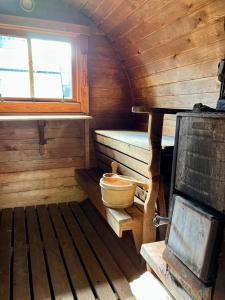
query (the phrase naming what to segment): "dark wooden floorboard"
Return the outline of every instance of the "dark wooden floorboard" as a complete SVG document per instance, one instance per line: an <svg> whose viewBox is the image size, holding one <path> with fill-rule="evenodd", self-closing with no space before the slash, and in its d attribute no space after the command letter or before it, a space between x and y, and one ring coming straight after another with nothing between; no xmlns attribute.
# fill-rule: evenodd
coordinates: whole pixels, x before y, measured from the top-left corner
<svg viewBox="0 0 225 300"><path fill-rule="evenodd" d="M110 253L114 258L116 262L126 277L129 281L136 279L139 275L139 272L121 247L119 243L119 239L117 238L116 238L115 234L108 225L103 219L97 212L98 211L93 210L93 207L89 201L85 201L81 206L83 212L96 230L96 231L101 238Z"/></svg>
<svg viewBox="0 0 225 300"><path fill-rule="evenodd" d="M10 299L10 277L11 259L11 255L12 253L11 249L12 227L12 210L10 209L6 209L2 210L1 222L0 235L0 299L6 299L6 300Z"/></svg>
<svg viewBox="0 0 225 300"><path fill-rule="evenodd" d="M78 204L72 203L71 207L75 216L77 219L94 251L106 273L112 284L115 290L121 299L126 299L132 296L131 290L130 289L129 284L124 275L118 266L108 250L105 246L101 239L97 234L93 227L91 225L87 218Z"/></svg>
<svg viewBox="0 0 225 300"><path fill-rule="evenodd" d="M14 249L13 272L13 299L18 300L28 300L31 298L30 293L29 272L28 265L28 255L26 238L25 219L25 215L24 208L15 208L14 213Z"/></svg>
<svg viewBox="0 0 225 300"><path fill-rule="evenodd" d="M54 225L63 254L66 265L74 288L76 292L77 300L91 300L95 299L93 292L89 283L86 275L73 244L68 232L62 219L57 205L50 205L49 208L50 214L53 221Z"/></svg>
<svg viewBox="0 0 225 300"><path fill-rule="evenodd" d="M31 266L32 279L34 299L36 300L51 299L50 285L47 273L47 268L45 262L44 254L44 250L39 230L37 216L35 207L27 207L26 210L27 221L28 233L29 248L30 252Z"/></svg>
<svg viewBox="0 0 225 300"><path fill-rule="evenodd" d="M67 224L70 229L72 237L80 254L80 257L82 257L83 264L84 264L89 275L91 281L96 291L98 298L102 300L105 299L115 300L116 297L103 271L97 260L97 259L85 237L81 230L70 209L68 205L62 204L64 205L60 205L62 212Z"/></svg>
<svg viewBox="0 0 225 300"><path fill-rule="evenodd" d="M31 207L0 210L0 300L96 300L111 300L134 299L130 289L129 282L142 274L141 267L135 264L136 251L134 247L129 249L133 255L127 255L126 248L122 240L115 235L98 213L92 204L87 201L82 204L72 203L44 205Z"/></svg>
<svg viewBox="0 0 225 300"><path fill-rule="evenodd" d="M37 208L39 220L40 220L41 229L43 237L44 244L46 251L47 258L49 270L55 297L58 300L74 299L70 286L66 271L64 267L63 261L54 232L49 216L48 211L46 206L38 206Z"/></svg>

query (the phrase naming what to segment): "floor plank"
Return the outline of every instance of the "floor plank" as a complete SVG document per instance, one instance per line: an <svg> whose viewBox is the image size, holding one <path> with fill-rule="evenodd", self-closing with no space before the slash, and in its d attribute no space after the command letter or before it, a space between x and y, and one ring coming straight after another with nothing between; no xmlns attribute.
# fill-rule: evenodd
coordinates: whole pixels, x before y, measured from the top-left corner
<svg viewBox="0 0 225 300"><path fill-rule="evenodd" d="M12 225L12 210L10 209L5 209L3 210L2 211L1 221L0 236L0 287L0 299L6 299L6 300L10 299L10 272L11 256L12 250L11 252L11 247Z"/></svg>
<svg viewBox="0 0 225 300"><path fill-rule="evenodd" d="M118 238L91 203L87 201L82 204L72 203L55 204L13 208L0 210L0 300L123 300L134 299L129 282L143 274L141 266L135 264L131 257L135 258L136 252L134 247L125 252L127 240ZM132 257L127 254L132 251Z"/></svg>
<svg viewBox="0 0 225 300"><path fill-rule="evenodd" d="M67 224L70 228L72 237L82 258L87 270L93 285L95 289L99 299L103 300L106 299L115 300L116 297L103 271L89 245L77 222L73 216L69 206L64 204L65 205L60 205L62 212Z"/></svg>
<svg viewBox="0 0 225 300"><path fill-rule="evenodd" d="M123 250L118 242L119 240L114 237L114 234L110 228L104 221L97 212L98 211L93 211L93 207L90 202L86 201L81 205L81 207L84 213L93 226L95 227L98 234L100 236L110 253L114 258L120 268L123 272L123 273L129 281L134 279L139 275L139 271L135 267L130 259Z"/></svg>
<svg viewBox="0 0 225 300"><path fill-rule="evenodd" d="M54 292L56 300L69 300L74 299L67 276L66 271L64 267L63 262L58 245L48 213L47 206L38 206L37 209L42 233L47 257L49 270L52 282Z"/></svg>
<svg viewBox="0 0 225 300"><path fill-rule="evenodd" d="M115 290L121 299L126 299L132 296L131 290L130 289L129 284L122 272L107 249L98 235L91 225L78 204L73 203L71 206L73 212L84 232L88 240L100 261L113 286L114 286Z"/></svg>
<svg viewBox="0 0 225 300"><path fill-rule="evenodd" d="M28 260L28 256L26 238L25 219L25 215L24 208L15 208L14 213L14 250L13 273L13 299L18 300L30 300L30 286L29 279Z"/></svg>
<svg viewBox="0 0 225 300"><path fill-rule="evenodd" d="M49 284L46 267L42 242L39 230L37 217L36 213L36 209L33 207L26 207L26 211L28 230L28 235L29 245L31 264L32 279L34 299L36 300L51 299L51 294Z"/></svg>
<svg viewBox="0 0 225 300"><path fill-rule="evenodd" d="M73 286L76 291L76 295L78 300L90 300L95 299L91 287L89 283L86 275L81 263L68 233L66 229L62 219L57 205L50 205L49 208L50 214L52 218L59 242L62 249L65 260L70 276Z"/></svg>

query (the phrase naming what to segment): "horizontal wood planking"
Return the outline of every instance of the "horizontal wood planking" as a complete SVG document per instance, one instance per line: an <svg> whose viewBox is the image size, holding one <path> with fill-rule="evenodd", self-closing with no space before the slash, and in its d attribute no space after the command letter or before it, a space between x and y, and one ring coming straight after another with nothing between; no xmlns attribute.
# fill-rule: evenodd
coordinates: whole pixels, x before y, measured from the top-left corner
<svg viewBox="0 0 225 300"><path fill-rule="evenodd" d="M156 57L154 61L151 55L149 62L147 58L141 65L134 66L133 69L131 66L131 74L132 78L141 78L153 74L180 67L187 65L192 65L196 63L217 59L219 59L223 56L225 47L224 44L224 39L218 32L218 40L212 39L212 43L204 43L197 45L193 45L194 47L190 49L184 49L183 52L176 51L176 48L169 56L163 57Z"/></svg>
<svg viewBox="0 0 225 300"><path fill-rule="evenodd" d="M135 54L138 50L141 52L145 51L150 48L153 48L157 45L161 45L185 35L204 27L218 19L223 17L224 11L224 2L221 0L207 1L204 1L206 5L199 9L194 11L190 15L182 16L182 10L178 11L176 17L172 14L174 17L173 23L169 23L169 16L166 20L166 26L156 26L154 31L152 31L151 27L146 26L144 29L144 21L136 32L131 32L131 37L137 36L135 40L139 43L134 47L130 48L130 43L131 44L135 45L134 41L126 37L119 43L123 48L127 48ZM168 16L166 11L163 13L161 12L157 17L158 19L164 13ZM177 5L174 0L175 7L177 7ZM180 18L177 18L178 14ZM151 41L152 44L148 43Z"/></svg>
<svg viewBox="0 0 225 300"><path fill-rule="evenodd" d="M182 16L189 14L197 9L207 3L207 0L198 1L198 2L190 4L189 0L183 0L178 3L173 0L171 1L165 0L160 2L156 1L145 1L138 10L136 9L129 17L129 19L123 19L123 22L113 29L110 33L112 39L118 38L121 39L129 38L129 36L135 33L140 31L139 40L162 27L167 26L167 24L172 22L177 19L177 15L173 11L179 12Z"/></svg>
<svg viewBox="0 0 225 300"><path fill-rule="evenodd" d="M0 195L0 207L3 208L34 205L53 203L57 203L73 201L80 202L86 199L86 195L80 187L76 186L76 188L74 187L54 188L34 190L23 192L19 192L7 194Z"/></svg>
<svg viewBox="0 0 225 300"><path fill-rule="evenodd" d="M90 114L94 117L91 123L91 127L96 128L129 128L130 125L131 107L130 95L128 81L123 69L114 50L104 36L94 35L89 38L89 58L88 65L89 69L90 95ZM109 107L110 109L110 116L109 114ZM109 116L105 117L107 113ZM87 6L86 11L89 6Z"/></svg>
<svg viewBox="0 0 225 300"><path fill-rule="evenodd" d="M225 4L223 0L192 0L182 0L178 2L174 0L133 1L100 1L88 1L83 12L90 16L101 28L106 34L112 45L117 51L131 80L136 106L145 103L157 107L177 107L191 108L195 102L200 102L215 107L218 96L219 88L216 77L218 61L223 57L225 52L224 35L224 26ZM166 119L164 123L164 131L174 135L174 122ZM145 127L145 120L138 118L139 126Z"/></svg>
<svg viewBox="0 0 225 300"><path fill-rule="evenodd" d="M120 152L115 149L110 148L106 147L105 146L98 143L95 143L95 147L97 151L111 158L116 161L120 162L124 164L130 168L146 177L149 177L148 164L146 164L124 154Z"/></svg>
<svg viewBox="0 0 225 300"><path fill-rule="evenodd" d="M113 149L117 149L119 151L143 162L147 164L149 163L150 155L150 151L145 149L141 148L116 140L97 134L95 134L94 137L95 141L97 142Z"/></svg>
<svg viewBox="0 0 225 300"><path fill-rule="evenodd" d="M0 207L7 207L22 206L41 203L68 201L80 201L86 198L85 194L79 187L74 178L74 169L84 167L84 130L83 121L50 121L45 123L45 137L47 140L47 144L43 146L43 153L40 152L38 129L38 123L34 121L22 121L20 122L4 122L0 123L0 135L1 139L0 154Z"/></svg>

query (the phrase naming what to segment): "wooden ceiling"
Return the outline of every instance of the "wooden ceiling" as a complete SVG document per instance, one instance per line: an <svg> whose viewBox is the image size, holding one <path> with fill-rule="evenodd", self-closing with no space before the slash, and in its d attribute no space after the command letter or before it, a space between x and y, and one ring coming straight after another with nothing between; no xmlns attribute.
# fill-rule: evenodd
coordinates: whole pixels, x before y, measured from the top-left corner
<svg viewBox="0 0 225 300"><path fill-rule="evenodd" d="M190 107L197 102L202 102L214 106L218 97L219 87L216 76L218 61L225 55L225 35L224 30L225 0L219 0L119 0L64 0L77 8L84 14L93 20L105 33L113 46L118 52L123 64L125 64L133 89L134 97L138 103L147 103L154 106L179 107Z"/></svg>

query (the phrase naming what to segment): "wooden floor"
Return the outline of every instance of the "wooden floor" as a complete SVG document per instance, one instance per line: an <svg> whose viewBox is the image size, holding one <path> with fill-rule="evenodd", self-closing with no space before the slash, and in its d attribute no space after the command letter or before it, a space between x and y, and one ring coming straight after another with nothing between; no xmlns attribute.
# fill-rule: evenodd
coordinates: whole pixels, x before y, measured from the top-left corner
<svg viewBox="0 0 225 300"><path fill-rule="evenodd" d="M132 299L132 294L130 289L129 282L138 277L144 272L144 265L140 261L140 257L136 255L133 243L128 235L121 239L116 236L100 216L91 203L87 201L79 205L75 203L33 207L9 209L2 209L0 216L0 300L11 299L21 300L32 299L83 299L87 300L98 299L108 300L113 299Z"/></svg>

